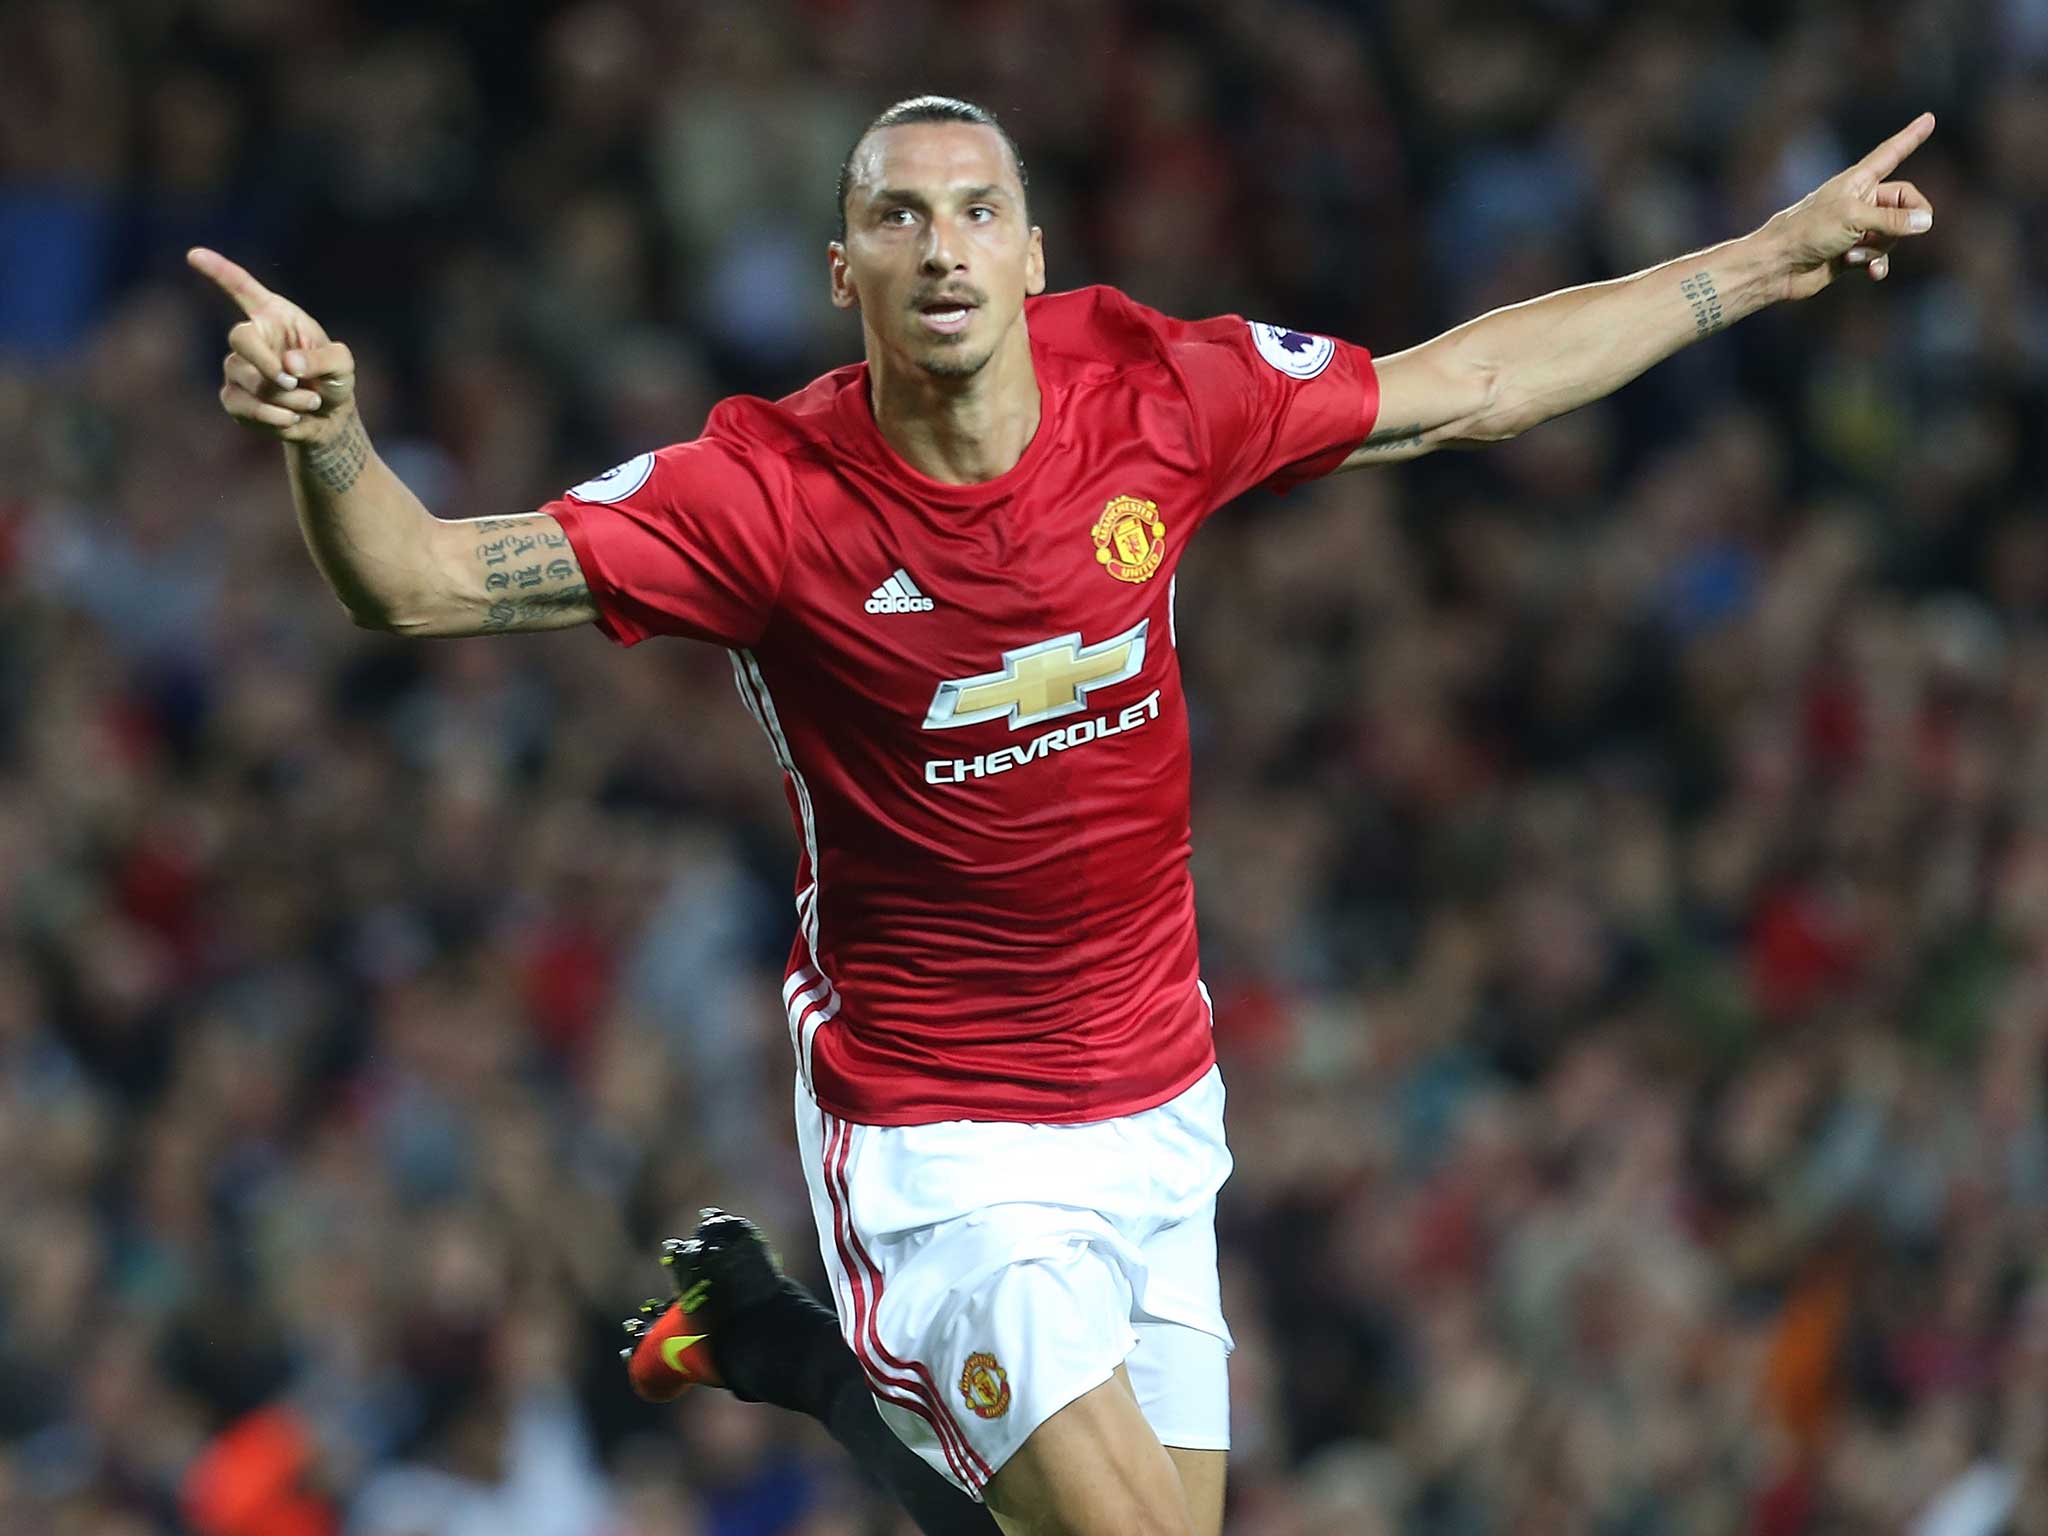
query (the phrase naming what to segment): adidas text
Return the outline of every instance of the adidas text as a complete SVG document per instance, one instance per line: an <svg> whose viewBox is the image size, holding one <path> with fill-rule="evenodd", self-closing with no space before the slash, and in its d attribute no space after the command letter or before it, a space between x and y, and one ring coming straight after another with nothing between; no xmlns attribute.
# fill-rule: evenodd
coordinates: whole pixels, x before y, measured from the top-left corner
<svg viewBox="0 0 2048 1536"><path fill-rule="evenodd" d="M933 611L935 603L924 595L904 568L898 567L883 583L874 590L864 605L869 614L895 614Z"/></svg>
<svg viewBox="0 0 2048 1536"><path fill-rule="evenodd" d="M930 597L913 597L890 594L877 594L868 598L863 606L869 614L882 614L924 612L932 611L936 605Z"/></svg>

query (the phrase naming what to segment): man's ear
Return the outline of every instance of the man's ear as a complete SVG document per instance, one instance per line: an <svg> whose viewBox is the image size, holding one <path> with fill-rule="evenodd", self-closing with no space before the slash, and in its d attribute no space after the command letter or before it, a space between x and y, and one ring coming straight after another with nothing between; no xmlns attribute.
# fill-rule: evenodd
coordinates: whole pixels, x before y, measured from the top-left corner
<svg viewBox="0 0 2048 1536"><path fill-rule="evenodd" d="M850 271L844 244L838 240L828 243L828 266L831 300L835 307L843 310L859 308L858 295L850 279Z"/></svg>
<svg viewBox="0 0 2048 1536"><path fill-rule="evenodd" d="M1034 225L1030 229L1026 268L1026 292L1030 297L1043 293L1046 285L1046 277L1042 228Z"/></svg>

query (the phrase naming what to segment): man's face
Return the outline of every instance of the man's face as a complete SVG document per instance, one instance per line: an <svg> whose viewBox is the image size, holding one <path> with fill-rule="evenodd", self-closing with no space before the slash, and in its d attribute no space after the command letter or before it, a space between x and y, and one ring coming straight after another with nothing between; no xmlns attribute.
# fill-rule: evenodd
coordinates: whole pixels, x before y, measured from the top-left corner
<svg viewBox="0 0 2048 1536"><path fill-rule="evenodd" d="M885 128L869 135L857 149L847 195L847 238L831 247L832 299L841 308L859 308L876 344L932 375L965 378L981 370L1018 319L1025 296L1044 290L1041 231L1027 224L1024 193L1003 138L994 129L965 123L930 123Z"/></svg>

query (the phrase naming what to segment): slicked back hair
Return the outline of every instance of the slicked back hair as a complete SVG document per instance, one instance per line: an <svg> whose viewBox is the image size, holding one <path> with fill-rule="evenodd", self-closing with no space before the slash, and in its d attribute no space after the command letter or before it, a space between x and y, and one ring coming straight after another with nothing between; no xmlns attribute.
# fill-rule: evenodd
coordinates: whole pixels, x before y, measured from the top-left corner
<svg viewBox="0 0 2048 1536"><path fill-rule="evenodd" d="M887 108L864 128L843 159L837 180L838 238L843 242L847 237L846 201L852 188L854 160L862 144L876 131L905 125L928 123L964 123L994 129L1008 148L1022 190L1028 192L1028 180L1022 156L1014 140L993 113L973 103L953 97L929 94L905 99Z"/></svg>

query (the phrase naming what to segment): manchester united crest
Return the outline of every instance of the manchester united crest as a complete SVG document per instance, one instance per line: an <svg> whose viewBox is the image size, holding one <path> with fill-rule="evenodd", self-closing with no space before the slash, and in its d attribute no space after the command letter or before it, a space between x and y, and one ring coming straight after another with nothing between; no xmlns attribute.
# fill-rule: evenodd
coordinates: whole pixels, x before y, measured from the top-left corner
<svg viewBox="0 0 2048 1536"><path fill-rule="evenodd" d="M1163 560L1166 529L1153 502L1130 496L1118 496L1109 501L1091 531L1098 562L1118 580L1134 583L1145 582L1153 576Z"/></svg>
<svg viewBox="0 0 2048 1536"><path fill-rule="evenodd" d="M967 1407L979 1417L992 1420L1003 1416L1008 1412L1011 1402L1011 1390L1005 1370L992 1353L976 1352L968 1357L958 1384Z"/></svg>

